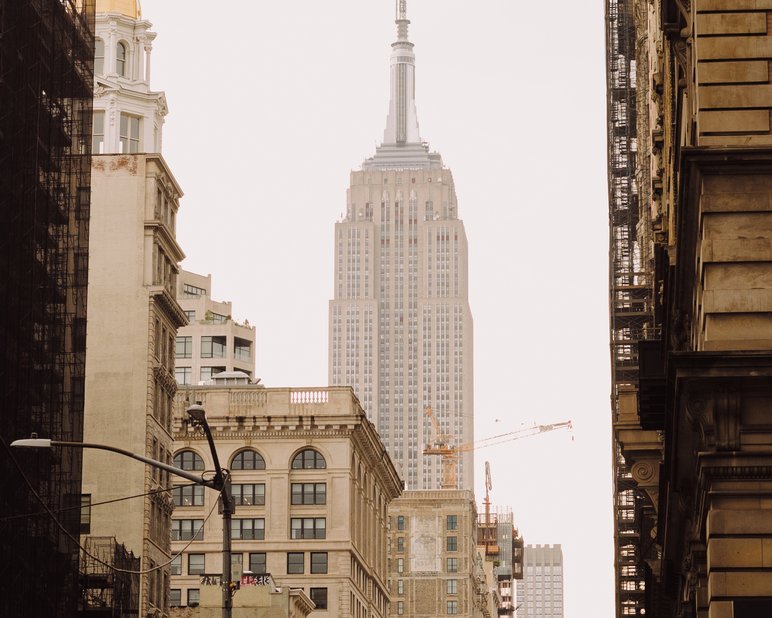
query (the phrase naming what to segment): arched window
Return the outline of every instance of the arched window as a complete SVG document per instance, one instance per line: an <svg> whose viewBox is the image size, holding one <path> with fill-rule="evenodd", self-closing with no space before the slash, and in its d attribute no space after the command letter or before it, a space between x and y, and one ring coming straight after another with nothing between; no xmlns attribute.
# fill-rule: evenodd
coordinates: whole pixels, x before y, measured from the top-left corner
<svg viewBox="0 0 772 618"><path fill-rule="evenodd" d="M257 452L253 450L243 450L234 457L231 463L231 470L265 470L265 462L262 456Z"/></svg>
<svg viewBox="0 0 772 618"><path fill-rule="evenodd" d="M95 38L94 74L100 75L104 73L104 42L101 38Z"/></svg>
<svg viewBox="0 0 772 618"><path fill-rule="evenodd" d="M116 71L119 76L126 76L127 56L127 48L126 44L122 42L118 42L116 48Z"/></svg>
<svg viewBox="0 0 772 618"><path fill-rule="evenodd" d="M173 460L175 467L177 467L187 471L204 471L204 461L198 454L193 451L187 450L176 453Z"/></svg>
<svg viewBox="0 0 772 618"><path fill-rule="evenodd" d="M322 469L326 468L326 462L323 456L317 451L313 449L304 449L293 458L291 469Z"/></svg>

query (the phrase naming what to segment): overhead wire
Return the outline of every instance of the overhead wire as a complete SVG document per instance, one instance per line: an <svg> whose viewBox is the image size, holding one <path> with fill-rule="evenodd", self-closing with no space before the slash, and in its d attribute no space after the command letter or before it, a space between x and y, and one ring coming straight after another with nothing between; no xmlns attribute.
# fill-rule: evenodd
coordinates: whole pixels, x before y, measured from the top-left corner
<svg viewBox="0 0 772 618"><path fill-rule="evenodd" d="M89 552L80 542L60 521L38 493L28 478L20 464L16 459L12 450L1 434L0 441L8 454L17 471L31 492L43 507L45 511L57 526L85 555L114 572L142 575L157 571L168 566L189 547L196 539L213 513L218 501L216 500L199 528L192 536L188 543L183 547L166 562L147 569L141 570L124 569L114 566ZM221 498L223 490L219 491Z"/></svg>

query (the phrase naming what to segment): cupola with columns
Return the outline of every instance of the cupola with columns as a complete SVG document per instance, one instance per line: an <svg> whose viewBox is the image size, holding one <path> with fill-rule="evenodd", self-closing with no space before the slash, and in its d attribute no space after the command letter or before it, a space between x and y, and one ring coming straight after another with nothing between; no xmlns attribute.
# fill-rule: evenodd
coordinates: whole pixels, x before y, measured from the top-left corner
<svg viewBox="0 0 772 618"><path fill-rule="evenodd" d="M141 18L141 9L138 0L97 0L96 7L94 77L95 77L93 139L92 154L136 153L141 152L156 153L161 151L163 122L168 110L164 93L151 91L150 85L152 44L157 34L150 31L151 23Z"/></svg>

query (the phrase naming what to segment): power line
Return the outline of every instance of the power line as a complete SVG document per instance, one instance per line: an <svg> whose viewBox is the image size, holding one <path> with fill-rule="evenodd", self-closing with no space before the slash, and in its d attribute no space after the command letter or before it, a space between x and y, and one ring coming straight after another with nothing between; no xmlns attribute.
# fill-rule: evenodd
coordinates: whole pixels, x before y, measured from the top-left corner
<svg viewBox="0 0 772 618"><path fill-rule="evenodd" d="M38 493L26 475L24 471L16 459L12 450L0 434L0 441L7 452L17 471L28 487L31 492L40 503L59 529L82 551L89 557L102 565L115 572L142 575L150 573L161 569L169 565L191 545L203 528L213 513L218 503L216 500L199 528L192 536L189 542L178 552L172 555L171 559L167 562L145 570L140 570L122 569L114 566L108 563L89 552L86 548L81 545L79 539L75 538L60 521ZM222 495L222 489L219 493Z"/></svg>

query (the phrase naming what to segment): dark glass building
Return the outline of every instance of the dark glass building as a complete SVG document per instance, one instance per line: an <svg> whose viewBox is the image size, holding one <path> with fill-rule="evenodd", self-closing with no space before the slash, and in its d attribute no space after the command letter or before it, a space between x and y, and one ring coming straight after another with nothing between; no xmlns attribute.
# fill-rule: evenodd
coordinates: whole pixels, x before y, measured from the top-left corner
<svg viewBox="0 0 772 618"><path fill-rule="evenodd" d="M0 579L4 590L0 597L0 616L73 616L77 611L79 595L78 560L81 490L81 452L76 449L59 449L54 452L26 452L9 449L12 440L33 434L63 440L81 440L83 420L91 132L94 42L93 35L94 0L1 0L0 5L0 283L0 523Z"/></svg>

